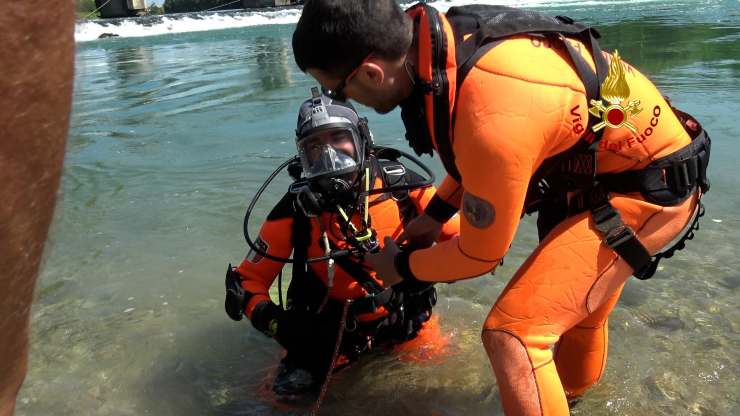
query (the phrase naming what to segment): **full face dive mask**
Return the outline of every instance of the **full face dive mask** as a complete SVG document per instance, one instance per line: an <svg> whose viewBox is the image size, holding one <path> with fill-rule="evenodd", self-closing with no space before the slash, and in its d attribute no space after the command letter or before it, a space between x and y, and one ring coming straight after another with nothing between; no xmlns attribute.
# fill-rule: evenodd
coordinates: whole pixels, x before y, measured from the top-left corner
<svg viewBox="0 0 740 416"><path fill-rule="evenodd" d="M333 100L320 94L317 88L312 88L312 98L304 102L300 109L296 132L296 144L299 158L306 185L298 191L298 202L304 212L316 214L322 211L334 211L337 205L351 205L358 201L367 151L371 144L365 120L360 118L349 103Z"/></svg>

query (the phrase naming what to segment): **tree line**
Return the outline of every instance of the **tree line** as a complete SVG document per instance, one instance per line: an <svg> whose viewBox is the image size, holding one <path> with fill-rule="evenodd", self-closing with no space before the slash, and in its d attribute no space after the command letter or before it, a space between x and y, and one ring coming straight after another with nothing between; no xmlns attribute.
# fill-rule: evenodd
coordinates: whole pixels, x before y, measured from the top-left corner
<svg viewBox="0 0 740 416"><path fill-rule="evenodd" d="M75 0L75 10L78 18L96 18L100 17L96 7L95 0ZM153 4L148 4L147 10L147 14L152 15L164 14L165 12L164 7ZM121 1L119 0L111 0L114 1Z"/></svg>
<svg viewBox="0 0 740 416"><path fill-rule="evenodd" d="M163 4L164 12L167 13L176 13L202 11L211 9L213 10L230 8L228 9L241 8L241 1L227 0L166 0Z"/></svg>

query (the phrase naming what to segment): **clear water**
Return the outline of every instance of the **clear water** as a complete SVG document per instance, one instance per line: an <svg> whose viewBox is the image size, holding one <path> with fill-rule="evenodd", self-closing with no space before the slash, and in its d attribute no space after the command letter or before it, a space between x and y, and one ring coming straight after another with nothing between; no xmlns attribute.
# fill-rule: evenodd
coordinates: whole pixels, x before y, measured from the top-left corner
<svg viewBox="0 0 740 416"><path fill-rule="evenodd" d="M227 262L239 262L247 250L241 232L244 208L252 194L278 163L294 153L292 137L297 108L313 83L294 66L290 46L293 24L255 26L148 37L126 37L79 43L73 117L61 194L34 306L30 371L18 403L19 415L295 415L296 409L276 408L259 392L282 354L278 347L246 324L230 322L223 312L223 276ZM740 3L736 1L647 1L573 2L527 3L531 7L596 23L602 30L605 48L619 47L621 55L651 76L676 105L700 118L713 138L712 191L706 198L707 213L697 237L649 282L630 281L610 321L610 356L605 377L573 412L579 415L739 415L740 310L737 297L740 286L740 176L736 174L740 117ZM443 334L451 339L446 355L422 364L404 361L396 354L374 356L338 375L331 386L321 414L491 415L501 413L495 380L479 340L480 326L495 298L537 240L531 219L527 218L503 267L494 275L440 287L438 312ZM404 146L398 113L382 117L364 109L380 143ZM284 190L288 181L282 179L260 205L256 217L262 217Z"/></svg>

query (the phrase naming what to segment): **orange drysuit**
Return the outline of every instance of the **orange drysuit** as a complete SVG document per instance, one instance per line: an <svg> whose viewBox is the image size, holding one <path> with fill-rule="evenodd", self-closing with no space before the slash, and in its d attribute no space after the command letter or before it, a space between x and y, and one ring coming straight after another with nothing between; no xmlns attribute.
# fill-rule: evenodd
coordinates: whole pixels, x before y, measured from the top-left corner
<svg viewBox="0 0 740 416"><path fill-rule="evenodd" d="M438 190L433 205L453 211L462 209L460 235L429 248L414 251L396 268L421 281L447 282L479 276L492 271L505 255L515 235L523 210L530 180L543 161L574 146L585 135L589 106L584 85L569 61L563 45L535 35L520 35L501 41L481 55L456 92L456 39L448 19L439 13L443 41L429 42L431 29L425 14L438 12L428 6L411 8L408 13L415 19L418 42L418 77L434 86L430 60L431 49L443 43L446 47L446 61L441 64L449 81L448 101L451 114L443 113L433 106L431 94L424 97L429 131L433 133L439 118L449 117L451 149L462 182L447 176ZM596 230L590 213L586 211L563 220L549 233L512 278L492 308L484 325L483 340L497 378L506 414L568 415L567 398L578 396L597 381L604 370L607 348L607 318L618 298L625 280L635 271L602 241L604 237ZM625 63L626 80L631 93L625 100L639 100L642 111L628 119L637 129L607 127L596 152L597 174L637 170L688 145L692 140L657 88L642 73ZM656 253L679 235L697 209L698 192L676 206L666 207L646 202L639 193L621 194L612 193L610 201L650 254ZM591 67L595 66L587 48L576 40L567 40ZM438 153L440 149L433 134L431 138Z"/></svg>
<svg viewBox="0 0 740 416"><path fill-rule="evenodd" d="M258 242L269 255L288 259L293 249L291 242L292 226L296 212L293 204L294 196L288 193L274 208L261 228ZM245 313L251 319L253 309L258 303L270 300L269 289L278 274L285 264L266 258L251 252L242 262L237 270L242 279L242 287L253 295L245 306ZM369 219L380 243L388 236L395 238L404 230L398 203L388 194L371 196L369 206ZM325 256L325 250L320 245L322 229L326 230L329 240L340 249L348 247L340 230L339 214L325 212L318 217L310 218L311 227L310 244L307 254L309 258ZM369 293L351 276L339 266L335 266L333 284L329 291L329 298L340 302L365 296ZM417 213L422 212L435 192L434 186L410 191L408 195ZM320 279L324 286L328 286L327 261L309 263L307 267ZM445 225L440 241L447 240L458 233L459 223L456 216ZM357 316L359 321L371 321L383 317L387 312L381 307L374 313ZM359 229L362 216L358 213L353 218L353 222ZM375 278L375 271L367 270L378 284L382 286L383 282ZM381 187L379 179L375 187Z"/></svg>

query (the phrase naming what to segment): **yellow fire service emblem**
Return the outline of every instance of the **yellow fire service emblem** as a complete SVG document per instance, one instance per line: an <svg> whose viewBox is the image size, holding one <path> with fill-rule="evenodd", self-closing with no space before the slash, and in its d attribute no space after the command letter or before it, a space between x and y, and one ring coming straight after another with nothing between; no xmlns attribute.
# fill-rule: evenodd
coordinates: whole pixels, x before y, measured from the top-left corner
<svg viewBox="0 0 740 416"><path fill-rule="evenodd" d="M610 104L605 106L601 100L590 100L591 106L588 111L593 115L603 120L592 127L593 131L597 132L605 127L609 127L615 129L624 126L634 133L637 131L635 125L630 122L629 118L641 112L640 101L636 100L629 101L625 107L621 105L623 101L629 97L630 93L629 86L626 81L624 67L617 50L615 50L610 61L608 74L601 86L601 96Z"/></svg>

